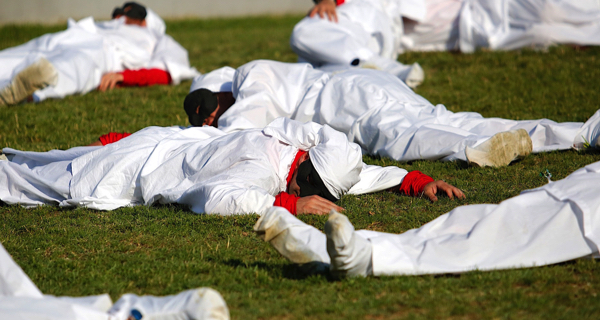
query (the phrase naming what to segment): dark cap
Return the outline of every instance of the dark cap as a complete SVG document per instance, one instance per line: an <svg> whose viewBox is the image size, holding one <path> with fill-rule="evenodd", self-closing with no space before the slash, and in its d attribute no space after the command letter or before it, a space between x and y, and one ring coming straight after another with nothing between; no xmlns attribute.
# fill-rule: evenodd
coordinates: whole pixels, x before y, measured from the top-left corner
<svg viewBox="0 0 600 320"><path fill-rule="evenodd" d="M121 7L115 7L115 8L112 13L112 18L114 19L125 14L125 13Z"/></svg>
<svg viewBox="0 0 600 320"><path fill-rule="evenodd" d="M317 171L314 167L311 160L308 159L299 165L297 171L296 182L300 188L300 197L304 197L312 195L317 195L322 197L330 201L335 202L338 200L336 197L331 194L325 185Z"/></svg>
<svg viewBox="0 0 600 320"><path fill-rule="evenodd" d="M193 126L202 126L205 119L209 117L211 113L212 113L216 110L218 105L218 101L216 95L212 91L202 88L189 93L186 97L184 101L184 108L188 116L190 124Z"/></svg>
<svg viewBox="0 0 600 320"><path fill-rule="evenodd" d="M135 2L128 2L123 5L123 9L124 15L130 18L139 20L143 20L146 18L147 12L145 7Z"/></svg>

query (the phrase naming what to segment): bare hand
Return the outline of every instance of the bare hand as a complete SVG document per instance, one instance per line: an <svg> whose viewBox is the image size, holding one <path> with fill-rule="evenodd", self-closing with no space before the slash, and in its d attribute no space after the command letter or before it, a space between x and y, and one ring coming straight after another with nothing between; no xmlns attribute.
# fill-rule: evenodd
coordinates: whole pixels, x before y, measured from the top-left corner
<svg viewBox="0 0 600 320"><path fill-rule="evenodd" d="M298 199L296 206L296 210L297 214L313 214L322 215L327 214L333 209L339 212L343 211L344 209L336 205L332 202L317 195L311 195L313 196L302 197Z"/></svg>
<svg viewBox="0 0 600 320"><path fill-rule="evenodd" d="M323 19L326 15L329 21L338 22L336 10L336 4L335 0L322 0L317 4L309 11L308 16L312 18L317 14Z"/></svg>
<svg viewBox="0 0 600 320"><path fill-rule="evenodd" d="M96 140L96 141L86 146L103 146L102 142L100 140Z"/></svg>
<svg viewBox="0 0 600 320"><path fill-rule="evenodd" d="M118 83L122 82L124 79L123 74L116 72L112 73L107 73L102 76L100 86L99 84L98 90L102 92L114 89Z"/></svg>
<svg viewBox="0 0 600 320"><path fill-rule="evenodd" d="M441 180L437 180L429 183L425 185L423 193L426 196L433 202L437 201L438 199L436 196L437 192L440 191L445 192L450 199L454 198L455 195L459 199L465 199L464 193L459 189Z"/></svg>

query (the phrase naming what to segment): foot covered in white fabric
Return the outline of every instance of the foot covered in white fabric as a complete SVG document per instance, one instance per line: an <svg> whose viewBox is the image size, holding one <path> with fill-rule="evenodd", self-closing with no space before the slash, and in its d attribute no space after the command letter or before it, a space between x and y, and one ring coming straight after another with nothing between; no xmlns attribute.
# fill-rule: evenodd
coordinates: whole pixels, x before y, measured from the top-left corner
<svg viewBox="0 0 600 320"><path fill-rule="evenodd" d="M346 216L333 210L330 213L329 218L325 226L325 232L327 236L327 248L331 261L331 274L337 278L364 276L372 275L372 247L370 241L358 235L354 232L354 228Z"/></svg>
<svg viewBox="0 0 600 320"><path fill-rule="evenodd" d="M210 288L200 288L195 291L188 302L185 310L187 315L187 319L220 319L225 320L230 318L229 311L225 302L221 295L217 291Z"/></svg>
<svg viewBox="0 0 600 320"><path fill-rule="evenodd" d="M128 319L169 320L192 319L220 319L224 320L229 319L229 312L226 303L220 294L212 288L202 288L187 290L175 295L161 297L149 296L139 296L132 294L125 294L118 300L108 312L112 319Z"/></svg>
<svg viewBox="0 0 600 320"><path fill-rule="evenodd" d="M401 79L407 84L407 86L413 89L417 88L424 80L424 71L418 63L415 63L410 66L410 68L397 76Z"/></svg>
<svg viewBox="0 0 600 320"><path fill-rule="evenodd" d="M37 90L42 89L48 86L57 84L58 80L58 73L52 64L46 58L40 58L39 60L25 68L16 75L9 84L0 91L0 105L14 105L24 100L31 95Z"/></svg>
<svg viewBox="0 0 600 320"><path fill-rule="evenodd" d="M395 60L378 56L375 56L359 65L361 68L381 70L394 75L407 84L410 88L414 89L424 81L424 71L418 63L414 63L411 65L405 65Z"/></svg>
<svg viewBox="0 0 600 320"><path fill-rule="evenodd" d="M502 132L498 133L474 148L466 147L465 151L468 162L482 167L486 166L497 167L505 166L520 157L524 157L532 152L532 141L526 130L521 129Z"/></svg>
<svg viewBox="0 0 600 320"><path fill-rule="evenodd" d="M261 239L270 243L277 251L291 262L298 264L311 264L312 273L326 271L329 267L329 257L325 248L326 239L324 234L317 229L303 222L295 217L285 209L280 207L273 207L255 223L254 230Z"/></svg>
<svg viewBox="0 0 600 320"><path fill-rule="evenodd" d="M600 148L600 110L598 110L584 124L574 139L573 147L576 149L584 149L590 147Z"/></svg>

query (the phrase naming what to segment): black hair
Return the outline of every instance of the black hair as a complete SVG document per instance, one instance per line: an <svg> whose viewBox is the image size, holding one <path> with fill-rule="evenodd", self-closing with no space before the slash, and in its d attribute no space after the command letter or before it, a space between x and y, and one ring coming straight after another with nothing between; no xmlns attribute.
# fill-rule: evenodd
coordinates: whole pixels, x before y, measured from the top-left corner
<svg viewBox="0 0 600 320"><path fill-rule="evenodd" d="M297 171L296 182L300 188L300 197L303 197L313 195L318 195L332 202L336 202L338 199L330 193L314 166L310 158L303 162L299 165Z"/></svg>
<svg viewBox="0 0 600 320"><path fill-rule="evenodd" d="M139 20L143 20L146 18L147 12L146 8L140 4L135 2L126 2L123 6L123 14L130 18ZM128 8L130 9L128 10L124 10Z"/></svg>
<svg viewBox="0 0 600 320"><path fill-rule="evenodd" d="M202 126L205 119L209 117L211 113L212 113L216 110L218 105L218 101L216 95L212 91L202 88L189 93L184 100L184 109L188 115L189 121L192 126Z"/></svg>

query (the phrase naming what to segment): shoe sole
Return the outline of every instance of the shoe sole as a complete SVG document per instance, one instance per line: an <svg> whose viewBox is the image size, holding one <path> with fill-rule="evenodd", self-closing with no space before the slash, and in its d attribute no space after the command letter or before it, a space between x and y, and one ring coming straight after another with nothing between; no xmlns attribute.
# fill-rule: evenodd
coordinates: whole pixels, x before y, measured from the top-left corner
<svg viewBox="0 0 600 320"><path fill-rule="evenodd" d="M4 88L0 91L0 105L12 105L17 104L33 94L36 91L51 85L56 85L58 81L58 73L52 64L46 58L40 58L40 59L19 72L12 80L9 85Z"/></svg>
<svg viewBox="0 0 600 320"><path fill-rule="evenodd" d="M470 164L474 164L482 167L486 166L495 167L505 166L520 157L524 157L532 152L532 141L526 130L521 129L497 133L480 146L474 148L468 147L465 150L467 159Z"/></svg>

